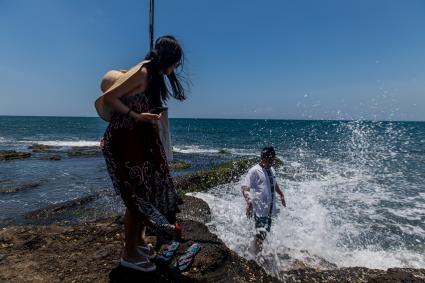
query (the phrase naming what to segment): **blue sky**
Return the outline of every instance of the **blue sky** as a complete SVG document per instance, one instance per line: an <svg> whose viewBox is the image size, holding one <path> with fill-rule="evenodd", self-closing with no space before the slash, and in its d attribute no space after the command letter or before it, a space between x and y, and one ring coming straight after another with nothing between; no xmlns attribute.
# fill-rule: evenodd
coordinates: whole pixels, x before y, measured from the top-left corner
<svg viewBox="0 0 425 283"><path fill-rule="evenodd" d="M183 103L170 101L170 117L230 118L321 119L425 120L425 1L408 0L376 1L368 0L300 1L234 1L156 0L156 35L173 34L182 42L186 55L186 72L192 83L189 99ZM99 80L107 70L128 68L143 58L148 49L148 1L64 0L0 0L0 115L95 116L93 101L100 95Z"/></svg>

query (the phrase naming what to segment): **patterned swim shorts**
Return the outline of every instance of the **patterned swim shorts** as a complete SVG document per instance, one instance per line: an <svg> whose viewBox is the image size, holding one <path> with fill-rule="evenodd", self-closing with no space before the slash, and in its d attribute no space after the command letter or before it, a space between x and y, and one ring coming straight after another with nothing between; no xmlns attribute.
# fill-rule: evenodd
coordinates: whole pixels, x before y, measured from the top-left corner
<svg viewBox="0 0 425 283"><path fill-rule="evenodd" d="M271 217L268 216L264 217L258 217L256 216L254 217L255 221L255 227L257 231L257 237L258 237L263 240L266 238L267 232L270 232L272 220Z"/></svg>

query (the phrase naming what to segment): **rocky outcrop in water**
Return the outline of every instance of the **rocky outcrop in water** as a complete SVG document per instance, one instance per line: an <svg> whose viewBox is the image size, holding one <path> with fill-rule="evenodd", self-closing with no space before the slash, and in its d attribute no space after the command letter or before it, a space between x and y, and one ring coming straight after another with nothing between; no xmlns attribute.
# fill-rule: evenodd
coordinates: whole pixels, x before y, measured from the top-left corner
<svg viewBox="0 0 425 283"><path fill-rule="evenodd" d="M41 184L38 182L29 182L21 184L13 184L10 182L4 182L0 183L0 194L13 193L21 192L25 191L30 190L39 186Z"/></svg>
<svg viewBox="0 0 425 283"><path fill-rule="evenodd" d="M188 163L183 161L178 160L174 160L170 162L169 165L170 170L175 171L187 169L191 167L191 164Z"/></svg>
<svg viewBox="0 0 425 283"><path fill-rule="evenodd" d="M12 150L14 151L0 151L0 160L8 160L23 159L31 157L31 153L27 152L20 152L16 151Z"/></svg>
<svg viewBox="0 0 425 283"><path fill-rule="evenodd" d="M177 190L183 194L189 192L194 192L203 191L218 185L225 184L230 182L235 181L248 169L258 161L257 159L250 159L246 160L241 160L226 162L220 165L212 167L209 171L200 171L183 176L179 176L174 179L176 186Z"/></svg>
<svg viewBox="0 0 425 283"><path fill-rule="evenodd" d="M68 215L78 210L84 209L84 205L85 205L97 199L104 192L100 191L83 197L55 204L50 205L46 207L29 212L24 214L25 219L33 221L33 223L51 223L59 221L63 219L70 218L63 215Z"/></svg>
<svg viewBox="0 0 425 283"><path fill-rule="evenodd" d="M89 157L96 156L101 154L100 148L98 147L71 147L71 149L69 149L67 153L69 157Z"/></svg>
<svg viewBox="0 0 425 283"><path fill-rule="evenodd" d="M40 144L32 144L32 145L28 147L28 148L32 150L32 152L39 153L41 152L46 153L46 152L48 153L54 151L54 147L52 146Z"/></svg>

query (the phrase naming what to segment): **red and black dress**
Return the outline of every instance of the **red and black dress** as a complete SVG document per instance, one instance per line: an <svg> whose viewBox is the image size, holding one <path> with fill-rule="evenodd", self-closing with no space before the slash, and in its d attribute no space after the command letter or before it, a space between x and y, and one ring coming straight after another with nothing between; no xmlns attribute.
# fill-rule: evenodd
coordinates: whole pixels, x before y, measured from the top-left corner
<svg viewBox="0 0 425 283"><path fill-rule="evenodd" d="M105 158L108 171L117 194L121 195L125 205L129 210L131 214L137 217L147 225L162 232L170 232L170 223L175 223L175 215L179 210L177 205L182 202L175 189L170 173L164 150L157 131L152 122L137 122L128 115L113 112L109 125L106 130L103 138L102 149ZM137 113L149 112L150 107L147 97L143 94L138 94L121 98L122 103Z"/></svg>

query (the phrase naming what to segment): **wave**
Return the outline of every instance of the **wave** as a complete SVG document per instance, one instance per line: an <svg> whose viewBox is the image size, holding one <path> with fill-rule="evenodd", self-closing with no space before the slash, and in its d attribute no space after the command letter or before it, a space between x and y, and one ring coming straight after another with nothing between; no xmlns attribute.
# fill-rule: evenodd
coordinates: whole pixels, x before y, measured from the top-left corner
<svg viewBox="0 0 425 283"><path fill-rule="evenodd" d="M423 214L425 203L425 195L422 191L421 173L414 174L419 180L407 178L413 167L402 167L405 162L415 164L409 156L397 157L382 154L382 152L394 152L400 148L388 139L397 140L406 137L406 133L389 129L390 137L381 138L382 132L358 123L343 124L338 130L345 133L341 140L328 152L322 153L323 148L318 149L302 145L284 154L285 167L277 170L277 179L286 196L287 208L281 209L266 240L259 262L269 272L279 277L279 271L297 267L290 262L300 262L312 268L327 268L320 262L329 262L341 267L358 266L382 269L397 267L425 268L425 257L422 252L425 245ZM224 185L194 195L207 202L211 210L211 227L227 246L242 256L251 259L250 247L255 236L254 223L245 217L246 203L240 191L242 180L238 182ZM318 259L318 265L311 259ZM264 258L267 264L261 263ZM397 166L389 166L395 162Z"/></svg>
<svg viewBox="0 0 425 283"><path fill-rule="evenodd" d="M261 257L257 258L259 264L264 266L268 272L279 277L279 272L295 268L300 261L311 268L326 268L325 263L331 263L341 267L363 266L368 268L385 269L395 267L424 268L425 264L425 257L418 251L409 247L411 245L421 246L423 231L420 227L414 227L407 232L417 238L416 243L406 238L403 243L403 237L394 239L394 244L386 248L373 240L380 236L368 226L378 225L378 219L375 223L361 223L354 219L350 221L343 213L343 207L336 208L332 205L326 204L324 199L329 198L331 203L340 202L342 198L354 203L360 198L366 214L381 216L373 209L382 208L372 203L375 197L383 201L383 195L373 196L351 190L352 182L357 183L362 181L359 175L347 178L341 177L334 182L335 175L319 180L288 181L282 177L282 172L278 170L278 182L284 187L288 208L283 208L279 205L280 211L266 240ZM243 181L216 187L206 192L191 194L207 202L211 210L211 229L228 247L247 259L254 259L249 250L255 237L253 221L246 218L245 213L246 204L240 190ZM344 195L341 190L335 195L336 187L348 188L352 193ZM398 223L396 226L409 228L408 224ZM349 214L354 214L346 204ZM364 238L357 238L363 234ZM389 221L385 217L384 222ZM262 264L265 259L266 264Z"/></svg>
<svg viewBox="0 0 425 283"><path fill-rule="evenodd" d="M10 139L5 138L0 136L0 143L5 143L10 142Z"/></svg>
<svg viewBox="0 0 425 283"><path fill-rule="evenodd" d="M219 153L219 150L213 149L204 149L197 146L185 146L179 147L173 146L173 150L174 152L183 153Z"/></svg>
<svg viewBox="0 0 425 283"><path fill-rule="evenodd" d="M46 141L25 141L21 143L32 144L39 144L48 146L63 147L96 147L100 146L100 142L98 141L93 141L83 140L73 141L54 140Z"/></svg>
<svg viewBox="0 0 425 283"><path fill-rule="evenodd" d="M231 148L210 148L202 147L195 145L185 145L181 146L173 146L173 151L178 153L193 154L229 154L243 156L251 156L256 154L250 151L250 150Z"/></svg>

